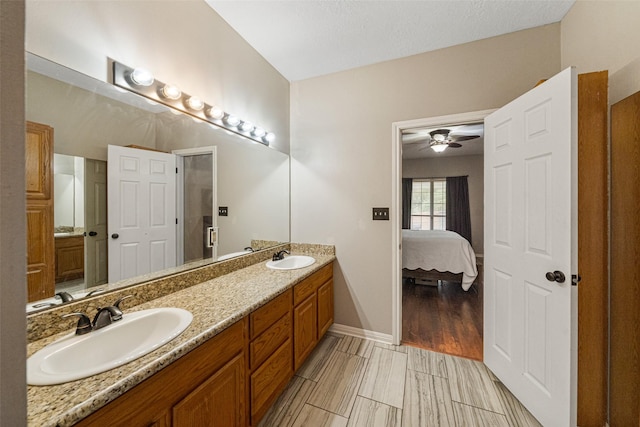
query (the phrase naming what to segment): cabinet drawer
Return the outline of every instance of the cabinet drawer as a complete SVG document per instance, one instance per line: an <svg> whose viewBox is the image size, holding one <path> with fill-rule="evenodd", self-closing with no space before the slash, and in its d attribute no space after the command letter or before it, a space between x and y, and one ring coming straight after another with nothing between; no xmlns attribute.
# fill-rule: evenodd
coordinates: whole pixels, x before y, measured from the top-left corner
<svg viewBox="0 0 640 427"><path fill-rule="evenodd" d="M266 330L283 316L291 310L291 295L292 291L289 289L284 293L260 308L251 313L250 318L250 339L253 339Z"/></svg>
<svg viewBox="0 0 640 427"><path fill-rule="evenodd" d="M249 353L250 357L250 366L251 370L256 369L263 362L284 342L291 337L291 315L288 311L285 315L263 333L250 343Z"/></svg>
<svg viewBox="0 0 640 427"><path fill-rule="evenodd" d="M266 412L285 387L288 382L293 375L292 364L292 342L289 338L285 343L276 350L250 377L251 413L251 425L257 425Z"/></svg>
<svg viewBox="0 0 640 427"><path fill-rule="evenodd" d="M303 301L312 293L316 291L318 287L333 277L333 263L327 265L298 284L294 288L294 305L296 305Z"/></svg>

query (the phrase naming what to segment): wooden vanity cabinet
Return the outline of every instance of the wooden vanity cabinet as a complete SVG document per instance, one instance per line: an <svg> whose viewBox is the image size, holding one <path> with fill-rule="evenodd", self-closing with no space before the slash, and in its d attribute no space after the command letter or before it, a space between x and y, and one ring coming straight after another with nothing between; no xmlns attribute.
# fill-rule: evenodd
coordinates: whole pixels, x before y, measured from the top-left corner
<svg viewBox="0 0 640 427"><path fill-rule="evenodd" d="M294 335L294 371L298 370L333 322L333 264L329 264L298 284L294 288L294 308L293 313Z"/></svg>
<svg viewBox="0 0 640 427"><path fill-rule="evenodd" d="M199 426L242 427L246 425L246 371L247 319L246 318L229 327L219 334L152 376L77 424L79 426L116 426L195 427Z"/></svg>
<svg viewBox="0 0 640 427"><path fill-rule="evenodd" d="M267 411L284 389L293 375L292 350L293 349L291 312L292 306L292 290L290 289L284 293L250 314L250 331L249 360L250 422L252 426L257 426L259 422Z"/></svg>
<svg viewBox="0 0 640 427"><path fill-rule="evenodd" d="M79 279L84 277L84 235L77 235L65 237L55 237L55 283L72 280Z"/></svg>

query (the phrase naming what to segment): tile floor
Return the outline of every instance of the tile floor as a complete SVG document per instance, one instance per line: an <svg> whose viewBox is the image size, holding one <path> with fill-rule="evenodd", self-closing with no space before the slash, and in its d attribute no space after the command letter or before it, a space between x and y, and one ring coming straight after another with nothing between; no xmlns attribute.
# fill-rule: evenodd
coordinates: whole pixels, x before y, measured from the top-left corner
<svg viewBox="0 0 640 427"><path fill-rule="evenodd" d="M333 333L328 333L289 383L286 389L260 423L260 427L302 426L307 427L342 427L346 426L387 427L399 426L410 427L465 426L518 427L541 426L532 416L481 362L442 354L407 346L395 346Z"/></svg>

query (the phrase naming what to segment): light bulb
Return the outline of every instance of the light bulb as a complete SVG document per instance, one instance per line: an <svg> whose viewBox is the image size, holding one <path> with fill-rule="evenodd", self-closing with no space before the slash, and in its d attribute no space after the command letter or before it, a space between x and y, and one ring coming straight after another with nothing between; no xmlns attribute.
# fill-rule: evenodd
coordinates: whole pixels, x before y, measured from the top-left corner
<svg viewBox="0 0 640 427"><path fill-rule="evenodd" d="M199 98L195 96L192 96L187 99L185 103L187 107L193 110L198 111L202 110L204 107L204 102Z"/></svg>
<svg viewBox="0 0 640 427"><path fill-rule="evenodd" d="M224 122L229 126L235 127L240 123L240 119L237 117L236 116L227 114L224 118Z"/></svg>
<svg viewBox="0 0 640 427"><path fill-rule="evenodd" d="M144 69L140 68L135 68L130 75L130 78L133 83L140 86L148 86L152 85L154 81L154 77L152 73Z"/></svg>
<svg viewBox="0 0 640 427"><path fill-rule="evenodd" d="M437 143L439 144L435 144L431 145L431 147L435 152L440 153L444 151L445 151L448 146L446 143Z"/></svg>
<svg viewBox="0 0 640 427"><path fill-rule="evenodd" d="M206 115L211 118L217 120L221 119L224 115L224 111L219 107L217 105L206 110Z"/></svg>
<svg viewBox="0 0 640 427"><path fill-rule="evenodd" d="M257 127L256 126L252 132L252 135L259 138L263 137L266 133L266 132L263 128Z"/></svg>
<svg viewBox="0 0 640 427"><path fill-rule="evenodd" d="M182 96L182 92L181 91L177 86L170 84L165 84L163 88L161 90L161 95L165 98L173 100L177 100L178 99Z"/></svg>
<svg viewBox="0 0 640 427"><path fill-rule="evenodd" d="M251 132L254 128L253 124L251 122L247 121L243 121L240 126L240 130L246 132Z"/></svg>

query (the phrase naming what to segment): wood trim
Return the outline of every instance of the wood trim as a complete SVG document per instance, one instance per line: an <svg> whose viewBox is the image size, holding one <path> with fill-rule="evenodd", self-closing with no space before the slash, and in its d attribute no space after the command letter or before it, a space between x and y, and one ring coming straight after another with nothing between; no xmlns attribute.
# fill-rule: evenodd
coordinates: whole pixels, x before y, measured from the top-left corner
<svg viewBox="0 0 640 427"><path fill-rule="evenodd" d="M610 425L615 426L640 425L640 264L637 260L640 255L640 224L638 220L640 201L640 91L615 104L611 108L611 295L611 334L610 349L611 353L610 390Z"/></svg>
<svg viewBox="0 0 640 427"><path fill-rule="evenodd" d="M607 417L607 404L608 274L607 262L608 252L608 147L607 143L608 121L608 71L578 75L578 271L582 279L578 286L578 385L577 424L584 427L605 425Z"/></svg>

